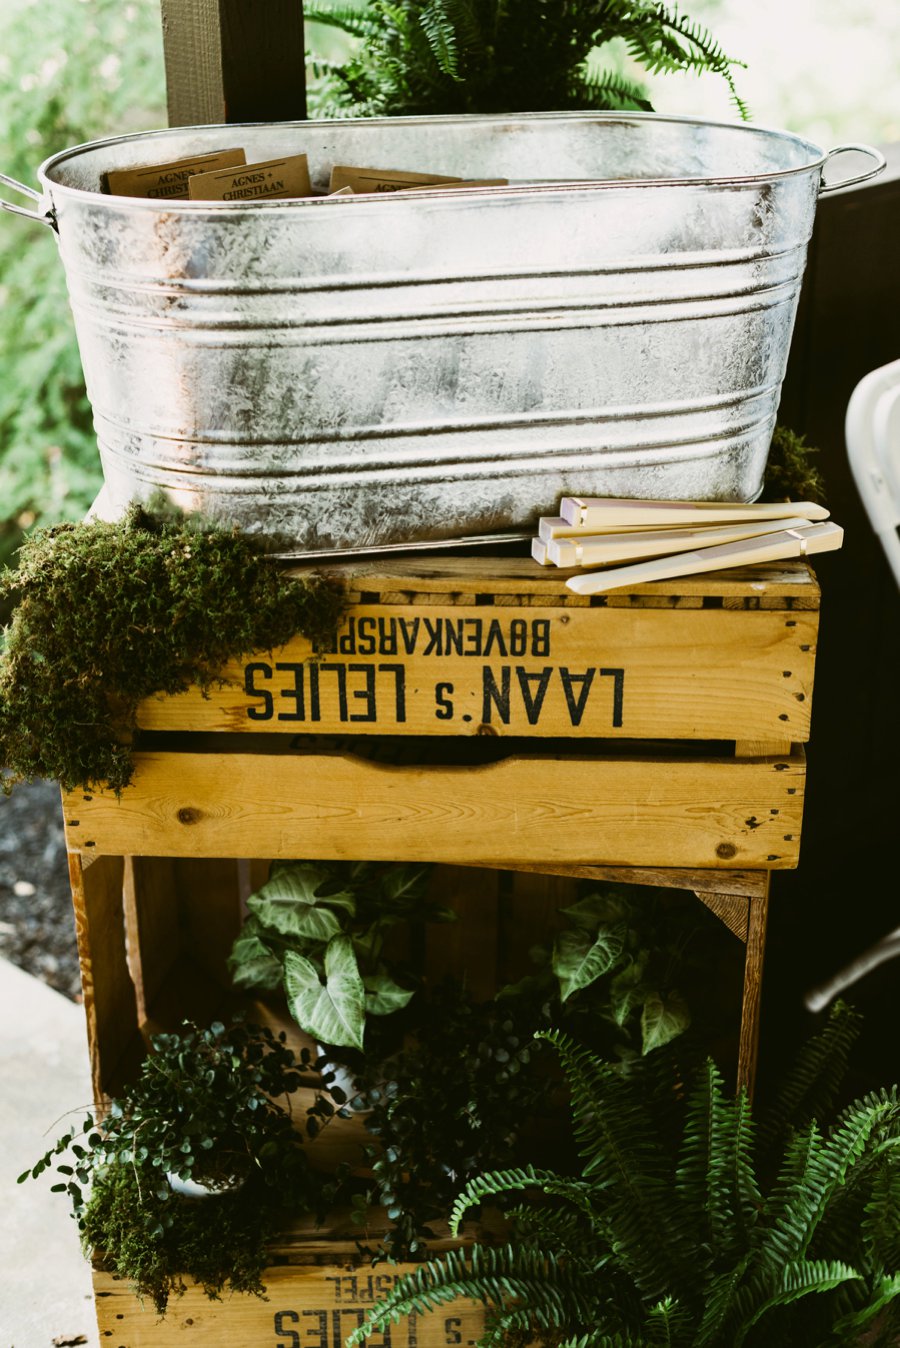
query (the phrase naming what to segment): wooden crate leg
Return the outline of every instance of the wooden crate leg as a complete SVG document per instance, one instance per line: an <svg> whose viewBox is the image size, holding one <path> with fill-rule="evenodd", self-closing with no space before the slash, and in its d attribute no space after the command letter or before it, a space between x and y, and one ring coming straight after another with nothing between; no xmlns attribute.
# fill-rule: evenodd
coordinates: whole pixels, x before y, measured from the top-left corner
<svg viewBox="0 0 900 1348"><path fill-rule="evenodd" d="M123 899L124 859L113 856L85 857L73 851L68 857L82 978L94 1100L99 1109L109 1091L109 1083L137 1029L137 1008L135 991L126 959L125 922Z"/></svg>
<svg viewBox="0 0 900 1348"><path fill-rule="evenodd" d="M745 946L744 980L737 1071L737 1089L745 1088L752 1101L757 1066L762 978L765 947L769 892L771 877L769 872L759 872L756 878L763 877L763 891L745 895L693 891L696 895L729 929Z"/></svg>
<svg viewBox="0 0 900 1348"><path fill-rule="evenodd" d="M770 879L767 875L765 894L750 899L748 916L741 1026L740 1030L737 1077L737 1087L746 1089L748 1096L752 1102L755 1083L759 1039L761 995L769 896Z"/></svg>

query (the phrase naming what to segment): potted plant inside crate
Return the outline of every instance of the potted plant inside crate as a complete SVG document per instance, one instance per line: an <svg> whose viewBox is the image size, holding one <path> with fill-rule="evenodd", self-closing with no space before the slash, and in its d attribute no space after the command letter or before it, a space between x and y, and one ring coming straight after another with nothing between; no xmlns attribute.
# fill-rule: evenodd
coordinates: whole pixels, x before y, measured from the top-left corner
<svg viewBox="0 0 900 1348"><path fill-rule="evenodd" d="M306 1031L324 1043L317 1066L337 1108L329 1118L323 1107L310 1112L306 1127L311 1135L356 1107L364 1114L368 1140L363 1149L361 1175L343 1177L341 1199L349 1201L362 1228L370 1208L385 1208L392 1224L375 1254L419 1258L461 1184L486 1167L509 1164L543 1144L540 1135L552 1127L556 1150L565 1149L565 1129L557 1126L564 1105L535 1031L561 1026L586 1036L598 1050L620 1063L645 1054L683 1032L691 1017L675 983L685 967L684 930L676 911L660 902L659 892L629 885L590 890L559 914L557 933L531 951L533 971L485 1000L474 999L464 977L431 979L425 961L409 958L424 916L446 918L447 911L426 901L427 868L321 862L275 867L270 881L249 900L250 915L232 950L231 965L238 984L286 996L288 1009ZM380 974L396 992L380 1013L368 1020L366 998L388 931L401 937L397 947L408 956ZM341 960L328 960L329 944L346 948Z"/></svg>
<svg viewBox="0 0 900 1348"><path fill-rule="evenodd" d="M248 899L248 915L228 961L236 987L268 991L284 988L290 1012L303 1030L325 1048L363 1050L368 1017L387 1017L407 1008L422 982L408 940L404 954L390 948L391 933L409 936L428 922L453 921L454 912L429 900L425 891L432 866L302 861L273 864L268 882Z"/></svg>
<svg viewBox="0 0 900 1348"><path fill-rule="evenodd" d="M298 1062L283 1040L265 1027L239 1022L202 1028L186 1021L178 1032L155 1035L136 1082L111 1103L103 1118L89 1114L80 1129L67 1132L19 1181L53 1168L60 1177L53 1190L69 1193L85 1250L130 1282L164 1314L170 1295L184 1291L183 1276L193 1277L214 1298L225 1288L262 1294L267 1241L277 1228L280 1213L318 1213L327 1201L327 1184L309 1168L301 1133L291 1124L290 1096L303 1081Z"/></svg>

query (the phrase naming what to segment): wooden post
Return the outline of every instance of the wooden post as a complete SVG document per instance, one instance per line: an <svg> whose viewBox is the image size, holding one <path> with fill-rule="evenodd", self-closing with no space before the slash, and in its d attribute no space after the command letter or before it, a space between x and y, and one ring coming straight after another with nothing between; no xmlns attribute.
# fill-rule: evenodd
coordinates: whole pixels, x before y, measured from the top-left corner
<svg viewBox="0 0 900 1348"><path fill-rule="evenodd" d="M749 900L741 1026L740 1031L737 1077L737 1088L744 1087L752 1101L754 1092L759 1043L760 1009L769 897L767 884L767 894Z"/></svg>
<svg viewBox="0 0 900 1348"><path fill-rule="evenodd" d="M302 0L161 0L169 124L175 126L223 123L300 120L306 118L305 53Z"/></svg>

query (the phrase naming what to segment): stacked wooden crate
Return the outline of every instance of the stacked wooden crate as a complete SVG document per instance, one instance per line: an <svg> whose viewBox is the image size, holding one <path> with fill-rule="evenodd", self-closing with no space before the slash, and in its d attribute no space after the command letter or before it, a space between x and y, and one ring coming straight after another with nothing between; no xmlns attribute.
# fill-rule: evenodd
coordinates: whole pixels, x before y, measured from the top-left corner
<svg viewBox="0 0 900 1348"><path fill-rule="evenodd" d="M126 1080L150 1032L192 1017L206 1021L233 1006L225 963L245 899L273 858L418 859L485 868L467 901L480 910L485 937L455 953L487 987L513 945L535 939L556 887L579 875L693 889L748 946L738 1079L752 1086L769 874L798 861L818 618L819 589L806 563L718 573L582 598L525 559L443 558L332 567L346 583L349 605L332 651L314 653L302 638L276 652L259 652L225 672L228 681L206 698L196 691L143 704L134 783L122 794L71 792L63 798L97 1101ZM236 1297L216 1306L191 1291L162 1326L104 1274L97 1273L98 1315L105 1340L116 1345L186 1343L335 1348L374 1286L344 1231L295 1233L273 1255L269 1304ZM474 1342L480 1310L452 1309L393 1333L394 1346ZM497 891L497 868L519 872L515 884Z"/></svg>

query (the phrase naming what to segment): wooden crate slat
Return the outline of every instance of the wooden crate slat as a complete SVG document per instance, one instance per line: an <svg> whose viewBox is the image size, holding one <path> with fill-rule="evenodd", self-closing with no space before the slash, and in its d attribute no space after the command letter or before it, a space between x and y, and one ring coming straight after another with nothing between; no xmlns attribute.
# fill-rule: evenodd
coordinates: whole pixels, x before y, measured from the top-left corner
<svg viewBox="0 0 900 1348"><path fill-rule="evenodd" d="M98 791L86 802L79 791L63 798L69 848L112 854L241 857L340 857L361 859L506 862L602 860L609 865L770 869L797 865L806 761L799 745L789 755L758 759L545 757L524 755L477 767L394 767L344 755L137 753L137 783L119 797Z"/></svg>
<svg viewBox="0 0 900 1348"><path fill-rule="evenodd" d="M416 1265L366 1267L348 1256L342 1262L319 1266L278 1265L264 1271L268 1300L240 1294L227 1295L223 1303L212 1302L192 1283L182 1297L171 1301L167 1317L161 1321L149 1304L141 1305L125 1283L99 1271L93 1274L100 1342L115 1348L200 1348L343 1348L347 1335L358 1325L375 1300L393 1285L396 1278ZM368 1348L444 1348L448 1344L474 1344L484 1331L484 1307L469 1301L452 1301L427 1315L408 1318L367 1339Z"/></svg>
<svg viewBox="0 0 900 1348"><path fill-rule="evenodd" d="M169 125L188 126L211 123L304 120L306 115L303 8L296 0L268 0L262 5L246 0L162 0L161 5ZM241 143L237 132L234 143Z"/></svg>
<svg viewBox="0 0 900 1348"><path fill-rule="evenodd" d="M787 739L802 743L809 735L818 615L785 615L782 611L581 609L439 607L411 612L409 606L363 606L351 610L340 629L336 651L313 661L310 643L301 637L273 652L261 652L225 667L225 684L204 696L196 688L179 695L146 699L139 711L139 724L147 730L438 735L470 734L487 724L497 733L549 737Z"/></svg>
<svg viewBox="0 0 900 1348"><path fill-rule="evenodd" d="M370 562L320 563L290 567L290 574L302 575L314 569L339 577L346 583L351 594L392 592L407 595L410 603L414 594L536 594L555 595L569 604L584 605L587 597L574 595L564 584L575 571L539 567L528 557L505 558L452 555L418 557L409 553L390 559L380 558ZM643 584L613 592L639 607L645 599L662 595L710 597L744 595L778 597L786 607L818 607L820 592L815 576L806 562L801 561L770 563Z"/></svg>
<svg viewBox="0 0 900 1348"><path fill-rule="evenodd" d="M679 889L697 893L716 893L746 896L767 893L767 872L734 869L716 870L633 867L622 867L588 864L567 864L545 861L539 862L517 863L515 872L532 873L547 877L554 876L588 880L600 884L611 882ZM494 866L500 863L478 863L487 866Z"/></svg>

